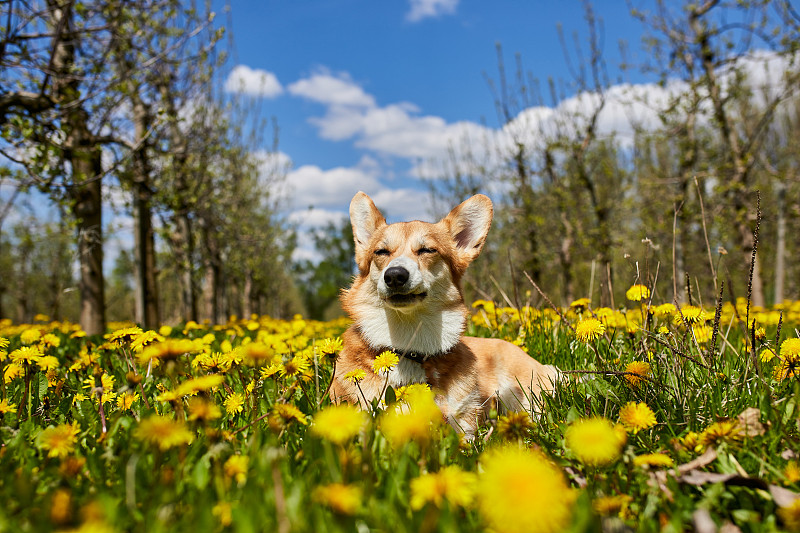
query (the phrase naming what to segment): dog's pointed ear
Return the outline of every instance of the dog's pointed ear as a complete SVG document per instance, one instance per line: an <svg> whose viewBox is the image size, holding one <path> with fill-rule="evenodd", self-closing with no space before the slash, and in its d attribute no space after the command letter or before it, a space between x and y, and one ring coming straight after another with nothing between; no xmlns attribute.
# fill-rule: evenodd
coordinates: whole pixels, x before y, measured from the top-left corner
<svg viewBox="0 0 800 533"><path fill-rule="evenodd" d="M386 221L369 196L363 192L360 191L352 198L349 211L357 254L367 246L373 233L379 228L385 225Z"/></svg>
<svg viewBox="0 0 800 533"><path fill-rule="evenodd" d="M452 210L442 221L448 229L456 244L458 250L463 258L470 262L477 258L480 253L491 225L493 214L492 202L486 195L478 194L466 200Z"/></svg>

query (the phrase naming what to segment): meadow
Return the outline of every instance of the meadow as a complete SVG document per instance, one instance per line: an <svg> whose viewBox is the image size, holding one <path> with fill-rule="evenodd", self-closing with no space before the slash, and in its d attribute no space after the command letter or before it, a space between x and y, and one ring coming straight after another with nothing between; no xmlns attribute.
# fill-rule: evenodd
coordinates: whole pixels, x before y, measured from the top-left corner
<svg viewBox="0 0 800 533"><path fill-rule="evenodd" d="M800 302L785 302L770 309L752 308L745 299L708 308L654 301L647 286L632 286L624 309L594 308L584 298L563 309L506 307L497 302L475 301L467 333L508 339L541 361L564 369L565 379L529 413L494 412L473 441L465 441L443 421L426 385L390 389L367 411L331 404L325 393L348 321L277 320L265 316L233 317L224 325L189 323L148 332L128 323L111 324L105 337L88 337L78 326L39 316L33 325L0 321L0 443L0 531L457 531L717 531L800 531L800 466L798 436L800 385ZM380 358L379 373L397 363L391 352Z"/></svg>

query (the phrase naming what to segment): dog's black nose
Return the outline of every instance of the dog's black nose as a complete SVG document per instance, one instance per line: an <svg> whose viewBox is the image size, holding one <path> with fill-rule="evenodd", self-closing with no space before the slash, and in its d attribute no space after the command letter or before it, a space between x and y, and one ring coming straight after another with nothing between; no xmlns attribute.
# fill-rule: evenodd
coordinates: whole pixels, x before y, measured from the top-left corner
<svg viewBox="0 0 800 533"><path fill-rule="evenodd" d="M401 266L395 266L387 269L384 274L384 280L387 286L392 289L398 289L404 285L408 280L410 275L407 269Z"/></svg>

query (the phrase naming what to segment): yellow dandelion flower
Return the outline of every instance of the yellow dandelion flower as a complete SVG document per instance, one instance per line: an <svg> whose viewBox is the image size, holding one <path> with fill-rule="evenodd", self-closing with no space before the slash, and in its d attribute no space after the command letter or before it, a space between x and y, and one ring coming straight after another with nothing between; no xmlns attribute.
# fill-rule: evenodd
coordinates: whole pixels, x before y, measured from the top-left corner
<svg viewBox="0 0 800 533"><path fill-rule="evenodd" d="M70 491L66 489L58 489L53 492L50 508L50 519L56 524L62 525L68 522L72 515L72 497Z"/></svg>
<svg viewBox="0 0 800 533"><path fill-rule="evenodd" d="M431 390L428 384L424 383L415 383L396 388L395 391L396 399L399 401L404 400L408 395L412 396L419 393L419 391L424 390Z"/></svg>
<svg viewBox="0 0 800 533"><path fill-rule="evenodd" d="M50 370L54 370L59 367L59 362L57 358L53 356L43 356L35 362L39 368L46 371Z"/></svg>
<svg viewBox="0 0 800 533"><path fill-rule="evenodd" d="M327 338L323 340L320 344L320 352L325 355L331 355L338 354L342 350L343 346L343 342L341 338L338 337L334 338Z"/></svg>
<svg viewBox="0 0 800 533"><path fill-rule="evenodd" d="M617 494L619 495L606 496L602 496L592 501L592 506L597 513L603 516L607 516L616 515L622 517L624 516L630 503L632 502L632 497L624 494Z"/></svg>
<svg viewBox="0 0 800 533"><path fill-rule="evenodd" d="M134 392L130 391L126 391L117 397L117 407L121 410L130 410L134 402L138 401L140 397L139 393Z"/></svg>
<svg viewBox="0 0 800 533"><path fill-rule="evenodd" d="M102 403L113 401L116 397L117 393L113 391L115 383L115 377L104 372L100 377L100 381L98 385L95 377L90 377L83 380L83 388L90 392L93 398L96 398L97 388L102 389L101 399Z"/></svg>
<svg viewBox="0 0 800 533"><path fill-rule="evenodd" d="M675 305L671 303L666 303L657 306L653 308L653 314L657 317L671 317L678 311Z"/></svg>
<svg viewBox="0 0 800 533"><path fill-rule="evenodd" d="M249 457L241 455L233 455L224 463L224 473L227 478L231 478L236 480L237 484L242 485L246 480L249 463Z"/></svg>
<svg viewBox="0 0 800 533"><path fill-rule="evenodd" d="M684 320L691 326L704 322L706 319L706 314L700 307L689 305L681 306L680 313L674 314L674 323L677 325L684 325Z"/></svg>
<svg viewBox="0 0 800 533"><path fill-rule="evenodd" d="M228 415L231 416L242 412L244 404L244 398L242 394L237 392L233 392L224 400L223 404Z"/></svg>
<svg viewBox="0 0 800 533"><path fill-rule="evenodd" d="M572 302L571 302L569 307L577 313L581 313L590 307L591 302L589 298L580 298Z"/></svg>
<svg viewBox="0 0 800 533"><path fill-rule="evenodd" d="M600 466L612 463L618 458L627 439L624 431L607 419L600 417L577 420L570 425L565 434L565 439L567 447L572 450L575 455L581 462L593 466Z"/></svg>
<svg viewBox="0 0 800 533"><path fill-rule="evenodd" d="M146 364L153 360L164 360L162 361L174 360L181 356L194 353L200 351L192 340L184 338L185 339L168 339L163 342L154 343L148 346L138 355L138 359L141 364Z"/></svg>
<svg viewBox="0 0 800 533"><path fill-rule="evenodd" d="M9 344L9 340L7 338L0 336L0 350L4 350L8 348Z"/></svg>
<svg viewBox="0 0 800 533"><path fill-rule="evenodd" d="M4 370L4 383L8 384L9 383L23 374L24 368L22 365L15 363L9 363Z"/></svg>
<svg viewBox="0 0 800 533"><path fill-rule="evenodd" d="M733 419L726 419L715 422L710 425L700 434L699 438L700 444L706 446L717 445L723 442L730 444L734 444L740 441L744 436L741 428L737 420Z"/></svg>
<svg viewBox="0 0 800 533"><path fill-rule="evenodd" d="M641 430L649 428L655 425L657 421L653 412L646 403L642 403L628 402L620 411L620 423L624 426L626 430L635 434Z"/></svg>
<svg viewBox="0 0 800 533"><path fill-rule="evenodd" d="M797 483L800 479L800 467L796 461L789 461L784 469L785 483L790 484Z"/></svg>
<svg viewBox="0 0 800 533"><path fill-rule="evenodd" d="M263 380L273 377L279 374L280 370L283 368L283 364L272 364L261 368L260 373L260 378Z"/></svg>
<svg viewBox="0 0 800 533"><path fill-rule="evenodd" d="M357 370L350 371L344 374L343 379L353 384L356 384L363 380L366 376L366 372L362 369L355 369Z"/></svg>
<svg viewBox="0 0 800 533"><path fill-rule="evenodd" d="M295 377L304 373L310 368L310 361L306 358L300 356L296 356L283 364L282 368L279 370L281 377Z"/></svg>
<svg viewBox="0 0 800 533"><path fill-rule="evenodd" d="M664 453L654 453L650 454L646 454L637 456L634 459L634 465L639 467L643 466L658 467L672 467L674 463L673 459Z"/></svg>
<svg viewBox="0 0 800 533"><path fill-rule="evenodd" d="M391 350L387 350L378 355L373 362L373 369L375 373L387 373L399 363L399 358L397 354Z"/></svg>
<svg viewBox="0 0 800 533"><path fill-rule="evenodd" d="M767 363L773 360L776 356L776 355L773 350L769 348L765 348L759 355L761 362L766 363Z"/></svg>
<svg viewBox="0 0 800 533"><path fill-rule="evenodd" d="M173 330L172 326L164 325L159 328L159 334L165 338L170 336Z"/></svg>
<svg viewBox="0 0 800 533"><path fill-rule="evenodd" d="M267 345L260 342L252 342L243 347L242 349L244 360L249 364L255 366L273 364L278 357L275 349Z"/></svg>
<svg viewBox="0 0 800 533"><path fill-rule="evenodd" d="M163 451L192 442L194 436L187 426L183 422L173 420L170 418L158 415L153 415L148 418L142 420L134 432L134 436L138 439L157 446Z"/></svg>
<svg viewBox="0 0 800 533"><path fill-rule="evenodd" d="M711 339L713 332L712 328L704 324L693 325L692 330L695 338L699 344L704 344L708 343Z"/></svg>
<svg viewBox="0 0 800 533"><path fill-rule="evenodd" d="M754 335L756 340L758 340L762 341L767 338L766 337L766 331L764 327L760 327L755 330Z"/></svg>
<svg viewBox="0 0 800 533"><path fill-rule="evenodd" d="M560 470L539 452L510 446L488 451L481 456L483 471L478 480L477 489L477 499L480 512L491 529L510 533L534 531L544 533L565 531L571 520L573 503L576 495L568 486ZM499 490L502 486L511 490Z"/></svg>
<svg viewBox="0 0 800 533"><path fill-rule="evenodd" d="M292 404L277 403L273 405L272 412L272 417L279 419L276 421L282 425L286 425L290 422L295 421L303 425L308 425L308 420L306 415L298 408Z"/></svg>
<svg viewBox="0 0 800 533"><path fill-rule="evenodd" d="M633 388L637 388L646 380L642 379L649 376L651 369L649 362L639 361L633 361L626 366L625 371L631 374L624 374L624 378Z"/></svg>
<svg viewBox="0 0 800 533"><path fill-rule="evenodd" d="M20 364L32 364L38 362L41 358L43 354L39 348L34 346L24 346L16 350L12 351L9 355L10 360L14 363Z"/></svg>
<svg viewBox="0 0 800 533"><path fill-rule="evenodd" d="M40 330L31 328L22 331L20 335L20 342L24 345L28 346L36 343L40 340L42 335Z"/></svg>
<svg viewBox="0 0 800 533"><path fill-rule="evenodd" d="M61 339L54 334L50 333L43 335L40 343L46 347L59 347L61 343Z"/></svg>
<svg viewBox="0 0 800 533"><path fill-rule="evenodd" d="M338 514L347 515L354 515L359 511L362 499L362 492L359 486L335 483L316 487L312 493L312 500L331 509Z"/></svg>
<svg viewBox="0 0 800 533"><path fill-rule="evenodd" d="M166 341L165 337L154 331L148 330L134 336L130 344L131 349L135 352L141 352L145 347L156 343Z"/></svg>
<svg viewBox="0 0 800 533"><path fill-rule="evenodd" d="M780 363L775 369L774 373L775 379L780 380L788 379L792 377L800 376L800 338L792 338L784 341L781 345L780 352Z"/></svg>
<svg viewBox="0 0 800 533"><path fill-rule="evenodd" d="M780 356L783 358L800 359L800 338L791 338L786 340L781 344L780 351Z"/></svg>
<svg viewBox="0 0 800 533"><path fill-rule="evenodd" d="M605 325L600 321L594 318L589 318L580 321L575 327L576 337L580 341L589 343L594 341L603 335L605 331Z"/></svg>
<svg viewBox="0 0 800 533"><path fill-rule="evenodd" d="M63 458L69 455L74 451L77 441L77 437L80 432L80 426L76 423L69 423L56 426L51 426L43 430L37 438L37 444L39 448L48 452L48 457L58 457Z"/></svg>
<svg viewBox="0 0 800 533"><path fill-rule="evenodd" d="M509 412L499 417L497 423L497 429L498 433L502 438L515 440L522 439L528 435L530 430L535 426L528 412L522 411L518 412Z"/></svg>
<svg viewBox="0 0 800 533"><path fill-rule="evenodd" d="M182 397L196 394L199 392L204 392L220 386L224 381L224 376L217 374L212 374L208 375L192 378L183 382L174 390L177 397Z"/></svg>
<svg viewBox="0 0 800 533"><path fill-rule="evenodd" d="M800 531L800 498L795 498L789 506L779 507L777 511L778 515L782 521L785 528L789 531Z"/></svg>
<svg viewBox="0 0 800 533"><path fill-rule="evenodd" d="M191 421L197 420L204 421L208 421L217 419L221 417L221 410L214 402L198 397L194 397L189 399L187 406L188 418Z"/></svg>
<svg viewBox="0 0 800 533"><path fill-rule="evenodd" d="M644 285L639 284L635 284L629 288L626 292L626 298L629 300L638 302L647 299L650 295L650 291L648 287Z"/></svg>
<svg viewBox="0 0 800 533"><path fill-rule="evenodd" d="M211 353L202 353L197 355L192 361L192 367L196 368L198 367L209 373L225 373L230 369L234 361L229 355L218 352L213 352Z"/></svg>
<svg viewBox="0 0 800 533"><path fill-rule="evenodd" d="M428 473L411 480L410 485L411 498L410 505L413 510L419 510L429 503L441 508L444 500L453 506L467 507L471 505L474 497L477 481L475 474L461 470L458 466L452 465L443 468L435 473Z"/></svg>
<svg viewBox="0 0 800 533"><path fill-rule="evenodd" d="M660 326L658 330L658 333L662 335L668 335L670 332L669 328L665 326Z"/></svg>
<svg viewBox="0 0 800 533"><path fill-rule="evenodd" d="M314 417L311 432L338 445L343 445L358 434L367 423L367 416L365 412L356 406L349 404L340 404L338 405L332 405L318 412Z"/></svg>
<svg viewBox="0 0 800 533"><path fill-rule="evenodd" d="M121 347L122 346L130 344L133 339L143 333L143 330L139 326L127 327L116 330L104 337L114 344Z"/></svg>
<svg viewBox="0 0 800 533"><path fill-rule="evenodd" d="M3 415L7 413L17 413L17 405L10 403L8 399L6 398L0 401L0 415Z"/></svg>
<svg viewBox="0 0 800 533"><path fill-rule="evenodd" d="M215 505L212 509L212 515L216 517L219 521L220 525L225 528L231 525L233 520L232 517L232 506L230 502L220 502Z"/></svg>
<svg viewBox="0 0 800 533"><path fill-rule="evenodd" d="M384 435L394 447L399 447L411 440L424 442L430 439L432 430L443 422L443 415L435 403L433 392L427 389L420 388L405 394L403 401L398 403L396 407L385 412L381 419L381 430Z"/></svg>

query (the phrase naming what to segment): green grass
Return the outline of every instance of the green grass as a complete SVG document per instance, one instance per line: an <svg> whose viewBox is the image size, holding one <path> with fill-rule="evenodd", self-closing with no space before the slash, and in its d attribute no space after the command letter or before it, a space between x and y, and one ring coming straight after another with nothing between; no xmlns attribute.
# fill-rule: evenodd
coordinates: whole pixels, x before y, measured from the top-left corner
<svg viewBox="0 0 800 533"><path fill-rule="evenodd" d="M781 358L762 363L759 356L766 347L778 353L782 341L796 337L800 304L791 302L776 310L752 310L751 315L764 330L751 346L755 330L746 333L732 306L726 305L716 326L712 309L704 322L718 333L715 346L670 317L651 317L642 328L640 307L614 314L609 310L564 310L564 319L547 310L521 320L515 311L484 304L470 324L469 334L513 340L542 362L558 365L568 376L551 395L543 397L531 422L511 427L501 414L488 421L473 442L464 442L447 426L434 424L428 438L393 447L382 432L382 409L370 413L368 426L342 446L309 431L316 413L330 404L324 394L333 369L332 356L323 353L324 340L341 335L346 322L239 320L217 327L194 325L163 332L170 339L194 339L192 348L153 367L133 347L142 333L119 334L117 341L79 336L70 324L0 325L0 336L9 341L2 357L4 413L0 425L0 531L100 530L119 531L483 531L487 525L484 506L524 495L520 515L537 512L537 480L521 480L522 485L484 486L491 477L484 470L487 451L504 445L543 453L573 490L558 495L570 504L569 530L590 531L626 526L639 531L689 530L704 516L719 526L729 522L746 531L768 531L796 527L800 512L788 506L798 485L790 467L798 448L798 378L775 375ZM622 451L602 466L586 464L565 442L565 430L578 420L601 416L616 424L622 408L630 402L645 403L655 413L656 425L628 435ZM446 493L441 501L412 509L413 480L455 464L481 487L470 505L453 504ZM225 353L233 360L221 385L193 396L220 408L219 418L193 420L188 397L170 398L165 392L211 371L191 362L202 353ZM191 443L146 440L141 424L155 414L180 424L189 432ZM589 343L578 340L569 324L608 313L606 334ZM316 489L338 482L361 492L354 507L338 506ZM750 407L764 429L747 435L742 425L731 424L721 435L705 431L716 422L735 419ZM77 429L74 443L67 439L60 456L54 456L42 431L70 423ZM636 466L634 457L658 451L672 458L673 468ZM634 361L649 361L651 372L634 387L625 366ZM248 361L246 343L268 347L266 359ZM227 412L225 401L237 392L245 399L240 412ZM305 372L293 377L284 364L292 360L310 362ZM229 458L244 456L248 462L237 478ZM21 362L22 346L38 347L38 355ZM59 364L47 376L43 355L54 356ZM129 408L117 402L126 392L139 394ZM296 406L300 414L279 416L278 405ZM610 496L625 505L602 509ZM99 409L97 394L114 394ZM283 371L261 374L269 362ZM789 363L794 356L787 351L781 355ZM779 338L777 315L782 312ZM506 528L516 527L512 516Z"/></svg>

